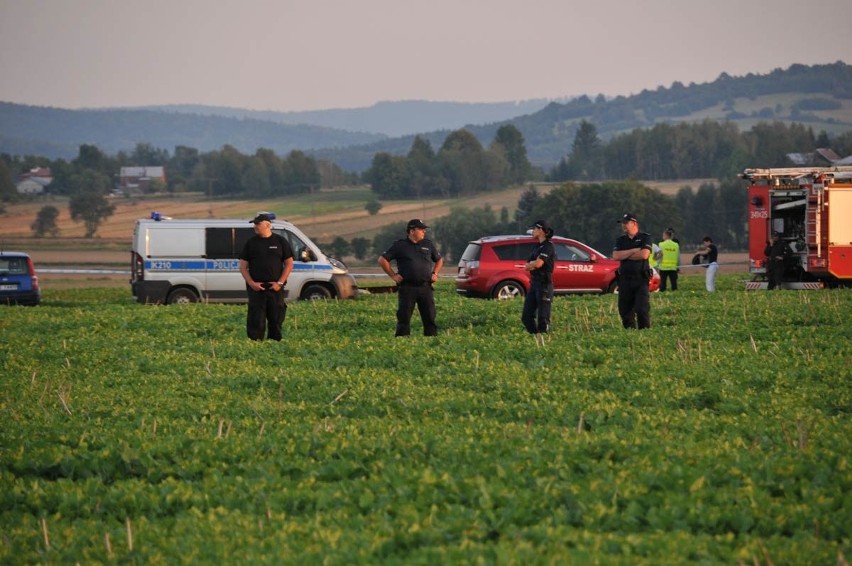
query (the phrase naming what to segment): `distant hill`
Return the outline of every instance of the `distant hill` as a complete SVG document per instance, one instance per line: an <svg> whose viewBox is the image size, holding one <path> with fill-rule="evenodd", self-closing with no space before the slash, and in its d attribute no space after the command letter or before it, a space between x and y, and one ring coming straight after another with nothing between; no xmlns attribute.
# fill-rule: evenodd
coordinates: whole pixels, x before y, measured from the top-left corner
<svg viewBox="0 0 852 566"><path fill-rule="evenodd" d="M537 112L494 123L466 127L485 145L490 143L499 127L504 124L513 124L523 133L530 162L549 169L569 152L579 124L584 120L594 123L602 140L639 128L649 128L660 123L699 122L703 120L728 121L735 123L742 130L747 130L760 122L802 123L817 132L824 131L835 134L852 130L852 66L839 62L833 64L811 66L793 65L786 70L777 69L766 75L749 74L744 77L732 77L724 73L713 82L685 86L679 83L630 96L620 96L614 99L579 97L564 103L553 102ZM362 170L369 167L372 156L379 151L405 155L411 147L414 136L405 136L356 147L318 150L315 155L332 160L347 170ZM422 134L438 150L449 131L433 131Z"/></svg>
<svg viewBox="0 0 852 566"><path fill-rule="evenodd" d="M189 105L125 109L71 110L0 103L0 153L70 159L76 156L80 143L94 144L107 153L132 150L140 141L172 152L178 144L207 152L228 144L249 155L262 146L283 155L296 148L336 163L348 171L362 171L368 168L376 152L407 153L417 132L430 141L437 151L450 131L466 126L486 146L502 124L513 124L522 132L531 162L549 169L569 152L578 126L584 120L594 123L602 140L639 128L649 128L657 124L709 120L729 120L745 131L760 121L796 122L831 134L852 131L852 66L840 61L825 65L795 65L763 75L730 76L724 73L713 82L684 85L679 83L632 95L613 98L583 96L552 103L543 99L519 102L477 104L421 101L383 102L367 108L284 113Z"/></svg>
<svg viewBox="0 0 852 566"><path fill-rule="evenodd" d="M227 143L243 153L252 154L260 147L271 149L282 155L294 150L309 150L318 148L341 147L374 142L387 138L383 134L357 133L313 125L293 125L255 119L204 115L148 110L107 109L103 110L72 110L22 105L0 102L0 152L16 155L38 155L54 158L72 158L77 156L79 144L93 144L106 153L114 154L122 150L131 152L138 142L143 142L172 152L175 146L188 146L204 152L221 149Z"/></svg>
<svg viewBox="0 0 852 566"><path fill-rule="evenodd" d="M145 107L146 110L239 118L248 118L284 124L306 124L355 132L366 132L395 137L431 131L460 128L470 124L484 124L504 120L539 111L552 101L545 99L537 99L514 102L466 103L415 100L379 102L371 107L292 112L257 111L234 108L190 105L172 105Z"/></svg>

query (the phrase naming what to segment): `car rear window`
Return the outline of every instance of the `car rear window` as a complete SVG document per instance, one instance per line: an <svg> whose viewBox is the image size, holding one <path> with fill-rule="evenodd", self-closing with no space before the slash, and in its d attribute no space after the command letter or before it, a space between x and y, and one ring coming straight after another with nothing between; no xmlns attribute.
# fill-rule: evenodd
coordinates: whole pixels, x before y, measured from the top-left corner
<svg viewBox="0 0 852 566"><path fill-rule="evenodd" d="M480 244L470 243L465 250L460 260L469 262L474 261L480 261L481 248Z"/></svg>
<svg viewBox="0 0 852 566"><path fill-rule="evenodd" d="M7 275L20 275L28 273L26 259L18 257L19 258L0 258L0 274Z"/></svg>
<svg viewBox="0 0 852 566"><path fill-rule="evenodd" d="M534 247L534 243L516 243L512 244L494 246L494 252L500 261L516 261L528 259L532 252Z"/></svg>

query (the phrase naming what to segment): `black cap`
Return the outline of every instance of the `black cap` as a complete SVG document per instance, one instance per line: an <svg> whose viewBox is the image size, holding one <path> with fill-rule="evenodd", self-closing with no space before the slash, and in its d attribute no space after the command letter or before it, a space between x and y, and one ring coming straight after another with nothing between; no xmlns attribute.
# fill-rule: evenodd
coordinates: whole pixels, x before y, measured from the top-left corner
<svg viewBox="0 0 852 566"><path fill-rule="evenodd" d="M550 231L550 227L546 220L538 220L529 227L531 228L538 228L546 232Z"/></svg>
<svg viewBox="0 0 852 566"><path fill-rule="evenodd" d="M407 225L407 230L409 231L416 228L427 229L428 227L422 220L418 219L411 219Z"/></svg>
<svg viewBox="0 0 852 566"><path fill-rule="evenodd" d="M626 213L616 222L621 223L626 223L630 221L638 222L638 218L633 214L631 213Z"/></svg>
<svg viewBox="0 0 852 566"><path fill-rule="evenodd" d="M249 222L253 224L257 224L264 221L272 222L275 216L265 213L259 213L254 219Z"/></svg>

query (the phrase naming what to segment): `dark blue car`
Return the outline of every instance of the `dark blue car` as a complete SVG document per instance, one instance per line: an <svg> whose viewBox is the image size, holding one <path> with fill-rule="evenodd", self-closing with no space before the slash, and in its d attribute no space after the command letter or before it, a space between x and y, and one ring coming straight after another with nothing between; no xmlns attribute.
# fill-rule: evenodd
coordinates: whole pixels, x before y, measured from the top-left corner
<svg viewBox="0 0 852 566"><path fill-rule="evenodd" d="M0 304L16 304L34 306L40 304L41 293L32 260L28 254L21 252L13 252L1 251L0 256Z"/></svg>

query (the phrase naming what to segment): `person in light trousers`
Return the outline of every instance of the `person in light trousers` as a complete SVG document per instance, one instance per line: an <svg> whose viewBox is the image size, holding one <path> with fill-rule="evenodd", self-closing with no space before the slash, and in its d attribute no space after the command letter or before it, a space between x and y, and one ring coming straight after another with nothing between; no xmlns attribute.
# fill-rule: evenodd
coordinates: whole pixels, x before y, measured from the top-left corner
<svg viewBox="0 0 852 566"><path fill-rule="evenodd" d="M706 258L707 266L706 265L705 287L708 292L715 292L715 280L719 265L717 260L718 254L718 250L716 246L713 242L711 236L704 236L703 241L704 247L698 253L702 255Z"/></svg>

